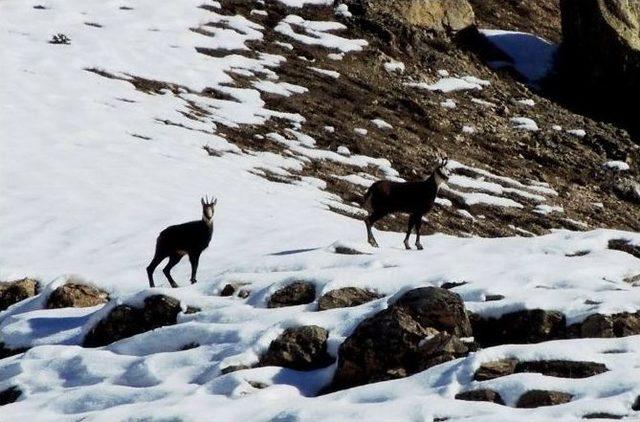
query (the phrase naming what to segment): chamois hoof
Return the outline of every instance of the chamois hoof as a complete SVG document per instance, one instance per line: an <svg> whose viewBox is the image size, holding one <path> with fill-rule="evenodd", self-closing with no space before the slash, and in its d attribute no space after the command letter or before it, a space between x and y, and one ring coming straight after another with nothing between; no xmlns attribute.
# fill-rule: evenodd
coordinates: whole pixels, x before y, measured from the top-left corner
<svg viewBox="0 0 640 422"><path fill-rule="evenodd" d="M416 243L416 247L418 250L422 250L424 249L422 245L423 244Z"/></svg>
<svg viewBox="0 0 640 422"><path fill-rule="evenodd" d="M410 250L412 249L409 244L405 243L404 245L406 249L406 250Z"/></svg>
<svg viewBox="0 0 640 422"><path fill-rule="evenodd" d="M197 282L197 280L193 279L192 281L191 279L191 284L196 284Z"/></svg>

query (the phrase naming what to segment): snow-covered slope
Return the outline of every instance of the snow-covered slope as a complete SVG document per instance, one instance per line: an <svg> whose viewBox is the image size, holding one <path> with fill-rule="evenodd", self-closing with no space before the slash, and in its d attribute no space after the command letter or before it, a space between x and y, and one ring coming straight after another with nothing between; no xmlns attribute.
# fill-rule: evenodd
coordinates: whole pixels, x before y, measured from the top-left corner
<svg viewBox="0 0 640 422"><path fill-rule="evenodd" d="M640 306L638 288L623 281L640 273L640 259L606 248L610 239L625 239L640 246L640 234L603 229L580 233L559 230L546 236L498 239L462 238L437 234L426 238L424 251L403 251L400 233L380 232L381 250L366 247L363 223L330 211L339 207L358 212L323 189L326 181L304 175L292 183L272 183L263 175L296 172L312 160L329 160L349 167L361 186L372 182L372 173L394 179L400 176L383 157L343 154L318 147L304 132L305 115L268 110L260 94L304 95L304 87L280 83L278 70L285 57L248 49L247 42L263 38L262 11L228 17L218 2L188 1L175 2L47 1L37 5L17 0L0 3L0 37L3 80L0 84L0 281L32 276L48 285L43 292L0 313L0 341L10 348L30 348L26 353L0 360L0 391L16 385L24 392L18 402L0 407L0 420L141 420L220 421L419 420L514 420L526 413L527 420L572 420L593 412L627 413L639 390L640 338L582 339L530 345L489 348L406 379L372 385L313 398L330 380L336 365L306 373L275 367L254 368L221 375L223 367L254 364L273 339L289 326L316 324L329 330L329 353L336 356L339 345L364 318L387 307L395 296L415 287L465 281L457 290L469 310L488 317L522 309L542 308L562 311L573 324L594 313L635 312ZM510 407L529 388L552 388L570 392L576 398L569 404L525 411L506 406L454 400L455 393L478 386L472 372L483 362L511 356L526 359L575 359L578 350L580 359L605 363L610 372L583 380L558 379L537 374L518 374L482 383L499 392ZM167 225L199 218L199 198L207 193L219 198L213 242L201 259L198 285L187 287L188 267L185 261L173 271L182 289L148 289L144 269L151 257L156 234ZM193 315L181 314L177 323L93 350L79 346L86 331L118 303L135 303L159 291L203 310ZM556 190L539 182L513 180L456 162L453 167L477 174L477 178L457 174L447 191L463 203L505 206L513 195L529 205L555 201ZM318 295L339 287L354 286L375 290L385 297L358 307L317 312L314 304L275 309L265 307L269 295L294 279L314 283ZM343 25L332 21L307 21L290 14L275 28L292 42L318 46L336 54L356 54L367 42L340 36ZM107 289L114 299L102 308L43 310L46 295L70 274L77 274ZM288 127L289 139L277 133L247 141L284 144L283 153L247 151L221 135L219 127L268 127L275 120ZM245 299L217 295L230 282L248 283L252 295ZM361 255L335 254L336 241L362 251ZM67 34L70 44L48 43L57 32ZM250 76L255 84L246 87L232 75ZM458 79L482 88L484 80ZM487 295L504 295L501 301L485 301ZM286 0L285 5L298 8L305 2ZM210 49L214 54L200 54L195 47ZM166 285L159 271L155 278Z"/></svg>

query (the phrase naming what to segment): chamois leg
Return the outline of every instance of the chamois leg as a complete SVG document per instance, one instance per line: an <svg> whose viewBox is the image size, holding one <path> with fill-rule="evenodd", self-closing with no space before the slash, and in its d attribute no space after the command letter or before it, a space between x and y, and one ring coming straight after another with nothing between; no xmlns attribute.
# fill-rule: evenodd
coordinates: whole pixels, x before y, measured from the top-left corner
<svg viewBox="0 0 640 422"><path fill-rule="evenodd" d="M365 221L367 231L368 241L373 247L378 247L378 244L375 239L372 232L372 228L375 223L376 222L383 217L383 215L379 213L374 212L367 216L364 221Z"/></svg>
<svg viewBox="0 0 640 422"><path fill-rule="evenodd" d="M404 241L405 248L408 250L411 250L411 247L409 245L409 241L412 230L416 227L417 222L420 217L421 216L411 215L409 218L408 226L406 235Z"/></svg>
<svg viewBox="0 0 640 422"><path fill-rule="evenodd" d="M157 267L165 257L161 256L157 250L151 262L146 268L147 273L148 275L149 283L151 288L155 287L154 281L153 278L153 273Z"/></svg>
<svg viewBox="0 0 640 422"><path fill-rule="evenodd" d="M191 265L191 283L194 284L197 282L196 277L197 270L199 261L200 253L192 253L194 254L189 254L189 258Z"/></svg>
<svg viewBox="0 0 640 422"><path fill-rule="evenodd" d="M417 219L415 229L416 227L416 242L415 244L418 250L423 250L423 246L420 241L420 233L421 227L423 223L422 218L422 216L418 216L420 217Z"/></svg>
<svg viewBox="0 0 640 422"><path fill-rule="evenodd" d="M173 267L178 264L182 257L182 255L178 254L173 254L169 256L169 261L163 270L163 272L167 278L170 284L173 288L177 288L178 286L171 276L170 272Z"/></svg>

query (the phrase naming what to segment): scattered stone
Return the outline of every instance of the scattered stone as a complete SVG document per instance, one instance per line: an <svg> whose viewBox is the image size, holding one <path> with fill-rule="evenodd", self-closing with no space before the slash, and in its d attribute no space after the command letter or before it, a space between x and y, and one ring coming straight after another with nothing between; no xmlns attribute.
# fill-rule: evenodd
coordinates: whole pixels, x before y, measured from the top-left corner
<svg viewBox="0 0 640 422"><path fill-rule="evenodd" d="M269 308L273 308L299 305L311 303L315 300L316 290L314 285L308 282L298 281L300 282L295 282L284 287L272 294L268 301L267 305Z"/></svg>
<svg viewBox="0 0 640 422"><path fill-rule="evenodd" d="M464 356L470 350L470 346L461 342L459 337L469 337L471 333L470 325L462 301L459 296L447 290L431 287L412 290L406 293L388 308L362 321L340 347L338 357L338 364L330 390L332 391L375 382L404 377L424 370L432 366L457 357Z"/></svg>
<svg viewBox="0 0 640 422"><path fill-rule="evenodd" d="M530 373L539 373L548 376L563 378L585 378L600 374L609 371L604 364L592 362L576 361L554 360L548 361L539 361L519 362L515 365L514 372L519 373L525 372Z"/></svg>
<svg viewBox="0 0 640 422"><path fill-rule="evenodd" d="M462 392L456 395L454 399L469 401L481 401L490 402L502 405L504 405L504 402L498 392L488 389L480 389L478 390L473 390Z"/></svg>
<svg viewBox="0 0 640 422"><path fill-rule="evenodd" d="M180 351L184 351L194 349L199 347L201 345L195 342L191 342L187 344L186 344L179 349Z"/></svg>
<svg viewBox="0 0 640 422"><path fill-rule="evenodd" d="M535 408L545 406L552 406L570 402L573 396L567 393L555 391L539 390L530 390L521 395L517 402L516 407L521 408Z"/></svg>
<svg viewBox="0 0 640 422"><path fill-rule="evenodd" d="M227 284L221 291L219 295L223 297L227 297L231 296L235 293L236 289L237 288L230 284Z"/></svg>
<svg viewBox="0 0 640 422"><path fill-rule="evenodd" d="M221 369L220 372L222 374L227 374L229 373L247 369L250 369L250 366L244 365L231 365Z"/></svg>
<svg viewBox="0 0 640 422"><path fill-rule="evenodd" d="M271 343L267 351L261 358L258 366L279 366L301 371L307 371L322 368L332 364L334 360L327 352L327 345L328 331L321 327L312 325L310 326L295 327L287 329Z"/></svg>
<svg viewBox="0 0 640 422"><path fill-rule="evenodd" d="M338 254L349 255L370 255L365 253L354 248L342 245L339 245L334 247L334 253Z"/></svg>
<svg viewBox="0 0 640 422"><path fill-rule="evenodd" d="M189 305L184 312L184 314L190 315L188 314L194 314L202 311L202 309L201 308Z"/></svg>
<svg viewBox="0 0 640 422"><path fill-rule="evenodd" d="M246 289L241 289L238 293L238 297L242 299L245 299L249 297L251 291Z"/></svg>
<svg viewBox="0 0 640 422"><path fill-rule="evenodd" d="M640 334L640 318L638 314L624 313L609 315L594 314L587 317L583 322L580 329L581 338L602 338L625 337Z"/></svg>
<svg viewBox="0 0 640 422"><path fill-rule="evenodd" d="M493 301L499 301L505 299L505 296L498 294L490 294L485 296L485 300L486 302Z"/></svg>
<svg viewBox="0 0 640 422"><path fill-rule="evenodd" d="M483 346L492 346L502 344L518 344L537 343L550 340L565 338L566 324L565 316L561 312L536 309L534 310L524 310L506 314L498 318L484 318L475 314L470 317L473 327L474 338Z"/></svg>
<svg viewBox="0 0 640 422"><path fill-rule="evenodd" d="M582 419L615 419L613 420L621 419L625 416L623 415L615 415L610 413L604 412L594 412L596 413L591 413L583 415Z"/></svg>
<svg viewBox="0 0 640 422"><path fill-rule="evenodd" d="M640 246L636 246L632 244L629 240L621 239L613 239L608 242L608 248L610 249L628 253L635 257L640 259Z"/></svg>
<svg viewBox="0 0 640 422"><path fill-rule="evenodd" d="M516 359L505 359L497 361L483 363L476 371L474 375L474 380L479 381L485 381L509 375L514 374L516 365L518 363Z"/></svg>
<svg viewBox="0 0 640 422"><path fill-rule="evenodd" d="M351 307L358 306L363 304L380 298L381 296L377 293L362 289L353 287L346 287L343 288L332 290L322 295L318 301L318 311L322 311L330 309Z"/></svg>
<svg viewBox="0 0 640 422"><path fill-rule="evenodd" d="M268 387L268 384L262 382L256 381L247 381L251 386L257 389L263 389Z"/></svg>
<svg viewBox="0 0 640 422"><path fill-rule="evenodd" d="M6 310L9 306L36 295L39 290L39 285L38 281L28 278L24 278L24 279L0 283L0 311Z"/></svg>
<svg viewBox="0 0 640 422"><path fill-rule="evenodd" d="M22 391L16 386L12 386L0 392L0 406L2 406L16 402L20 397L22 395Z"/></svg>
<svg viewBox="0 0 640 422"><path fill-rule="evenodd" d="M441 285L441 288L449 290L454 288L462 286L467 284L469 283L462 281L464 282L445 282L445 283Z"/></svg>
<svg viewBox="0 0 640 422"><path fill-rule="evenodd" d="M616 195L622 199L635 204L640 204L640 183L636 181L629 178L623 178L623 179L616 181L613 186L613 190Z"/></svg>
<svg viewBox="0 0 640 422"><path fill-rule="evenodd" d="M77 308L91 307L103 304L107 302L109 298L108 293L96 287L76 281L70 281L54 290L47 299L46 306L47 309L56 309L72 307Z"/></svg>
<svg viewBox="0 0 640 422"><path fill-rule="evenodd" d="M635 400L633 405L632 406L632 410L636 411L640 411L640 395L638 396L637 396Z"/></svg>
<svg viewBox="0 0 640 422"><path fill-rule="evenodd" d="M181 310L180 303L177 299L163 295L155 295L145 298L143 308L135 308L129 305L119 305L113 308L109 314L89 331L84 340L83 347L101 347L126 338L164 326L176 324L178 314Z"/></svg>

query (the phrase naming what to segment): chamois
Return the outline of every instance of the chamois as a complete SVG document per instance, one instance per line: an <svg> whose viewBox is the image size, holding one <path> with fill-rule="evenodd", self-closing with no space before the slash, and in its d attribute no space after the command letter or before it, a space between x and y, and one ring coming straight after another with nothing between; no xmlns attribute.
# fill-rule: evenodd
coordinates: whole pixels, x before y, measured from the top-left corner
<svg viewBox="0 0 640 422"><path fill-rule="evenodd" d="M196 274L200 255L208 246L212 237L213 231L213 219L217 199L212 201L207 198L201 199L202 211L202 219L178 225L171 226L163 230L157 238L155 254L151 262L146 269L148 276L150 286L155 287L153 277L153 273L156 268L165 258L169 257L169 260L163 271L171 286L175 288L178 286L171 276L170 272L173 267L178 264L184 255L188 255L191 265L191 284L197 283Z"/></svg>
<svg viewBox="0 0 640 422"><path fill-rule="evenodd" d="M399 212L409 213L408 227L404 243L406 249L410 249L409 240L412 229L416 228L416 246L419 250L423 249L420 239L420 230L422 223L422 217L433 208L440 186L449 179L450 173L446 167L448 162L448 158L442 158L433 173L426 180L418 182L407 182L377 181L368 189L363 198L364 207L369 213L365 220L368 238L368 242L374 247L378 246L371 229L376 222L390 213Z"/></svg>

